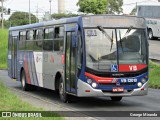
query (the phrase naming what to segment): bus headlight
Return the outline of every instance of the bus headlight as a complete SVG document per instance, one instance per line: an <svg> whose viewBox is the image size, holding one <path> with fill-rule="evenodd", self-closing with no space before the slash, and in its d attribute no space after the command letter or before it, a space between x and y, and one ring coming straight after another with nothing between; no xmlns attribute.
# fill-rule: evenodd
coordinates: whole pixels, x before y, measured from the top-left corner
<svg viewBox="0 0 160 120"><path fill-rule="evenodd" d="M141 79L142 83L145 83L147 81L145 80L147 79L143 78Z"/></svg>
<svg viewBox="0 0 160 120"><path fill-rule="evenodd" d="M140 82L139 81L137 85L139 86L137 87L142 87L142 83Z"/></svg>
<svg viewBox="0 0 160 120"><path fill-rule="evenodd" d="M97 85L94 81L92 84L93 89L94 88L98 87L97 86Z"/></svg>
<svg viewBox="0 0 160 120"><path fill-rule="evenodd" d="M90 84L92 83L92 79L87 79L87 83Z"/></svg>

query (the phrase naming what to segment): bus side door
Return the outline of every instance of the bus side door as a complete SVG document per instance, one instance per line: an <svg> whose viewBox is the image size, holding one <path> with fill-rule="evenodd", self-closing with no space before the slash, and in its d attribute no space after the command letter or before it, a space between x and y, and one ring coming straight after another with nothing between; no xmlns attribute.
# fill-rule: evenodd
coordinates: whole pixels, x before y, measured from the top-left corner
<svg viewBox="0 0 160 120"><path fill-rule="evenodd" d="M79 26L76 24L68 24L65 29L66 35L65 50L65 88L66 92L67 92L71 93L76 94L77 85L76 87L77 80L76 73L77 69L76 65L77 67L77 59L76 55L77 51L77 47L73 47L73 39L75 35L78 31L77 27Z"/></svg>
<svg viewBox="0 0 160 120"><path fill-rule="evenodd" d="M12 32L11 41L11 75L12 73L11 77L13 78L16 78L17 76L17 50L18 36L18 32Z"/></svg>

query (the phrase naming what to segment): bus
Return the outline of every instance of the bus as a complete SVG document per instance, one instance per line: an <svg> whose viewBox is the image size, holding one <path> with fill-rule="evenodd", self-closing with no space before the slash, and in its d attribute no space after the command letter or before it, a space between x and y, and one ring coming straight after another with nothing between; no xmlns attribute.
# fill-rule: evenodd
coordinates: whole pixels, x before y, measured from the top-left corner
<svg viewBox="0 0 160 120"><path fill-rule="evenodd" d="M144 17L146 19L147 23L148 38L151 40L157 39L160 38L160 6L150 5L138 5L137 10L137 16Z"/></svg>
<svg viewBox="0 0 160 120"><path fill-rule="evenodd" d="M66 102L71 100L72 96L83 97L110 97L114 101L120 101L122 97L131 96L138 96L147 95L148 89L148 50L147 31L145 19L140 17L113 15L93 15L89 16L79 16L70 18L66 18L38 23L14 27L9 28L8 55L8 76L21 82L22 88L25 91L34 89L36 86L59 91L60 101Z"/></svg>

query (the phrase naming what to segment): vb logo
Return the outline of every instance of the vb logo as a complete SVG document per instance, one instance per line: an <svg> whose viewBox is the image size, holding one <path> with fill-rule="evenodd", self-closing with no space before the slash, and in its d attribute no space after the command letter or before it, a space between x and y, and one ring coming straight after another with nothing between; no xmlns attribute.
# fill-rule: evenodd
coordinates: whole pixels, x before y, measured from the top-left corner
<svg viewBox="0 0 160 120"><path fill-rule="evenodd" d="M135 65L131 65L133 66L129 66L130 71L137 71L137 66Z"/></svg>

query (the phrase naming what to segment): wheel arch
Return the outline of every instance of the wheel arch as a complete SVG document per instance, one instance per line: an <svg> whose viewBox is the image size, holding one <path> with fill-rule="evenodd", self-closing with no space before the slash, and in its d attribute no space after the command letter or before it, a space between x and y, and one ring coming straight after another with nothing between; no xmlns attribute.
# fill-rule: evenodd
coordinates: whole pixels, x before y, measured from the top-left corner
<svg viewBox="0 0 160 120"><path fill-rule="evenodd" d="M58 90L59 88L59 81L62 76L63 76L60 71L58 71L55 76L55 90Z"/></svg>
<svg viewBox="0 0 160 120"><path fill-rule="evenodd" d="M24 68L22 67L21 66L20 73L20 80L21 82L22 72L23 70L24 72Z"/></svg>

